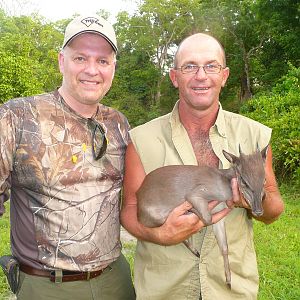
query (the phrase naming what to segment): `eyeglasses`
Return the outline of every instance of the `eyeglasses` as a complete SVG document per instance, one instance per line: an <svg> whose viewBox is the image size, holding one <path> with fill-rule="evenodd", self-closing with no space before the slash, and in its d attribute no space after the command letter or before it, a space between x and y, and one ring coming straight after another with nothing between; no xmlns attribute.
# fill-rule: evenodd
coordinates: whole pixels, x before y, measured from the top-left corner
<svg viewBox="0 0 300 300"><path fill-rule="evenodd" d="M221 69L225 69L226 68L219 64L213 64L199 65L191 64L182 65L182 66L178 68L175 68L175 70L179 70L184 74L195 74L200 70L198 69L203 68L204 72L207 74L213 74L220 73Z"/></svg>
<svg viewBox="0 0 300 300"><path fill-rule="evenodd" d="M106 152L108 141L106 137L105 132L103 128L100 123L99 123L95 120L89 117L88 122L88 126L91 128L92 132L92 153L95 160L99 160Z"/></svg>

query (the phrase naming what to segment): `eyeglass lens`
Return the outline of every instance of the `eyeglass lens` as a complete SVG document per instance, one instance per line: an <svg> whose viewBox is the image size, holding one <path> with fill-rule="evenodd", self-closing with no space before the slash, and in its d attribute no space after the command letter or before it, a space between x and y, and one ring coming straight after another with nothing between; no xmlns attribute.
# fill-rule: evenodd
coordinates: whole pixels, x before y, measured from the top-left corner
<svg viewBox="0 0 300 300"><path fill-rule="evenodd" d="M94 127L92 129L92 150L93 156L95 160L99 160L106 152L107 146L107 140L104 129L103 128L98 122L93 119L89 119L90 125L90 127Z"/></svg>

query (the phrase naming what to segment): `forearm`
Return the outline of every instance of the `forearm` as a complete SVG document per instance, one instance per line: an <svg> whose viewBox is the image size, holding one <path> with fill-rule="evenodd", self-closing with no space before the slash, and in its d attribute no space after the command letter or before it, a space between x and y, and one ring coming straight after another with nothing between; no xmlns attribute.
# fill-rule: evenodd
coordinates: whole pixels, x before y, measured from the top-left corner
<svg viewBox="0 0 300 300"><path fill-rule="evenodd" d="M281 214L284 210L284 204L280 193L272 166L272 152L270 148L267 154L267 157L265 165L266 173L266 180L264 189L265 193L264 199L262 201L262 206L264 211L262 216L254 218L266 224L270 224L277 220Z"/></svg>
<svg viewBox="0 0 300 300"><path fill-rule="evenodd" d="M262 216L258 217L253 217L257 220L262 222L266 224L270 224L277 220L281 214L284 210L284 205L279 191L276 186L272 189L269 188L269 189L265 191L265 195L262 204L264 212Z"/></svg>
<svg viewBox="0 0 300 300"><path fill-rule="evenodd" d="M122 226L131 234L135 237L140 240L151 242L158 244L162 244L162 243L159 232L159 227L155 228L150 228L146 227L138 221L137 216L137 209L136 205L132 204L132 205L129 204L122 207L121 213L120 217Z"/></svg>

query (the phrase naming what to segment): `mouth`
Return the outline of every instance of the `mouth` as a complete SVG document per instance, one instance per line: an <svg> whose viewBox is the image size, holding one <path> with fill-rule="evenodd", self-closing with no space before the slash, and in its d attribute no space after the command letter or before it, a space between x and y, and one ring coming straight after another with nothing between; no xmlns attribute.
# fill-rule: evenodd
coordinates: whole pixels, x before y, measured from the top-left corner
<svg viewBox="0 0 300 300"><path fill-rule="evenodd" d="M261 210L256 211L252 210L252 214L257 217L259 217L263 215L263 211Z"/></svg>
<svg viewBox="0 0 300 300"><path fill-rule="evenodd" d="M262 216L264 212L262 207L260 206L262 205L256 205L251 204L250 200L249 202L247 198L245 198L246 201L249 206L250 206L252 214L253 215L256 217L258 217Z"/></svg>
<svg viewBox="0 0 300 300"><path fill-rule="evenodd" d="M192 87L192 90L198 92L205 92L209 90L209 88L207 87Z"/></svg>
<svg viewBox="0 0 300 300"><path fill-rule="evenodd" d="M94 86L99 84L99 81L92 81L84 80L80 80L81 83L85 85Z"/></svg>

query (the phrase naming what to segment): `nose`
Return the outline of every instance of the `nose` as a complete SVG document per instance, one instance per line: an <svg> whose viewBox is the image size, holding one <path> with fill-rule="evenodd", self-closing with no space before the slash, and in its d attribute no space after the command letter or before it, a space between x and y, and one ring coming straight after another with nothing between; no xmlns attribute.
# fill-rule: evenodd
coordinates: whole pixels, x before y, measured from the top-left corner
<svg viewBox="0 0 300 300"><path fill-rule="evenodd" d="M195 73L195 78L199 80L203 80L207 79L207 75L205 71L204 70L203 66L199 66L199 68L196 74Z"/></svg>
<svg viewBox="0 0 300 300"><path fill-rule="evenodd" d="M92 76L97 75L99 73L99 69L97 63L93 61L89 61L86 63L85 72Z"/></svg>

